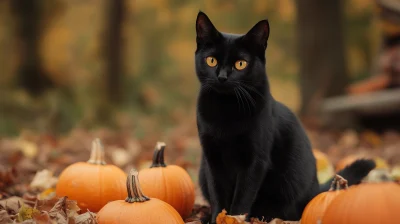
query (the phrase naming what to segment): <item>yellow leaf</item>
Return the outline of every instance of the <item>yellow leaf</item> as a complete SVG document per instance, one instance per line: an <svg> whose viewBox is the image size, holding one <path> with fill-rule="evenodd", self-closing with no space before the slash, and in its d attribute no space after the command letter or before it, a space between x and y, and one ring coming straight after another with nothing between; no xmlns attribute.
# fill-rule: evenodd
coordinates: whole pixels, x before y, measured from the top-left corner
<svg viewBox="0 0 400 224"><path fill-rule="evenodd" d="M40 213L37 209L25 206L23 203L20 209L17 217L17 221L22 222L26 220L28 220L33 218L33 215L40 214Z"/></svg>

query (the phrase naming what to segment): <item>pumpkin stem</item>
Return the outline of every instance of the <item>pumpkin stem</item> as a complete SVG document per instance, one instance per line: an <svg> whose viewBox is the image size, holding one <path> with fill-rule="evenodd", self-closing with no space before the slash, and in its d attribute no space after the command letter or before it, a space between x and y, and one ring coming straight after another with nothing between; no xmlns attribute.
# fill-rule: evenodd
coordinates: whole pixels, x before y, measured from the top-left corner
<svg viewBox="0 0 400 224"><path fill-rule="evenodd" d="M348 181L344 178L341 176L337 174L335 175L330 188L329 191L345 189L348 189Z"/></svg>
<svg viewBox="0 0 400 224"><path fill-rule="evenodd" d="M99 138L97 138L92 141L92 145L91 154L89 160L86 162L88 163L101 165L105 165L106 163L104 158L105 158L104 148Z"/></svg>
<svg viewBox="0 0 400 224"><path fill-rule="evenodd" d="M152 162L152 166L151 164L150 168L155 167L165 167L167 166L164 161L164 152L166 145L164 142L157 142L153 156Z"/></svg>
<svg viewBox="0 0 400 224"><path fill-rule="evenodd" d="M127 189L128 197L124 200L129 203L140 202L144 202L150 200L150 198L144 195L142 192L139 182L138 176L139 174L137 170L133 169L131 169L130 173L127 178Z"/></svg>

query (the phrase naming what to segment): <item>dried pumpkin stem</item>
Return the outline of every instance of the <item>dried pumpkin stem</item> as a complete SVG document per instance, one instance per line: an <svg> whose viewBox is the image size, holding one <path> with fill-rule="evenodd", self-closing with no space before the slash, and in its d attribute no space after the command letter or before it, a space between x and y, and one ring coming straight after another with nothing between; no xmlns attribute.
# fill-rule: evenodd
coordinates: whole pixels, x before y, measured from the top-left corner
<svg viewBox="0 0 400 224"><path fill-rule="evenodd" d="M90 158L87 162L93 164L104 165L106 164L105 159L104 147L103 146L99 138L97 138L92 142L92 146Z"/></svg>
<svg viewBox="0 0 400 224"><path fill-rule="evenodd" d="M166 145L164 142L157 142L153 156L152 162L152 166L151 164L150 168L155 167L166 167L166 165L164 161L164 152Z"/></svg>
<svg viewBox="0 0 400 224"><path fill-rule="evenodd" d="M329 191L345 189L348 189L348 181L341 176L337 174L336 174L331 184L331 186L329 190Z"/></svg>
<svg viewBox="0 0 400 224"><path fill-rule="evenodd" d="M130 173L127 178L127 189L128 197L124 200L129 203L140 202L144 202L150 200L150 198L144 195L142 192L139 182L138 175L139 175L137 170L133 169L131 169Z"/></svg>

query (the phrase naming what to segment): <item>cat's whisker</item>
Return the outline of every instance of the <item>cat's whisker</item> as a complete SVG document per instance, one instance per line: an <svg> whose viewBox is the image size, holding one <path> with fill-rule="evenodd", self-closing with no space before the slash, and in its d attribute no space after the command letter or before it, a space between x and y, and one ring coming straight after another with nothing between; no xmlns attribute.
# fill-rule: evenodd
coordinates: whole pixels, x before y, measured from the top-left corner
<svg viewBox="0 0 400 224"><path fill-rule="evenodd" d="M240 109L243 105L243 112L245 112L246 108L245 110L244 102L240 93L239 89L236 89L236 91L241 102L242 103L238 103L240 104Z"/></svg>
<svg viewBox="0 0 400 224"><path fill-rule="evenodd" d="M239 86L238 90L242 93L244 99L245 99L247 106L250 117L252 114L252 107L250 107L249 101L251 102L250 98L249 100L249 95L247 95L248 93L246 94L245 90L241 87Z"/></svg>
<svg viewBox="0 0 400 224"><path fill-rule="evenodd" d="M251 95L247 90L240 86L239 86L242 90L248 97L254 108L256 107L256 103L254 99Z"/></svg>
<svg viewBox="0 0 400 224"><path fill-rule="evenodd" d="M239 111L241 111L241 106L238 96L236 86L234 89L235 97L236 97L239 108Z"/></svg>
<svg viewBox="0 0 400 224"><path fill-rule="evenodd" d="M253 92L260 96L264 101L267 101L264 95L260 93L257 89L251 86L244 83L241 83L242 86L248 90Z"/></svg>

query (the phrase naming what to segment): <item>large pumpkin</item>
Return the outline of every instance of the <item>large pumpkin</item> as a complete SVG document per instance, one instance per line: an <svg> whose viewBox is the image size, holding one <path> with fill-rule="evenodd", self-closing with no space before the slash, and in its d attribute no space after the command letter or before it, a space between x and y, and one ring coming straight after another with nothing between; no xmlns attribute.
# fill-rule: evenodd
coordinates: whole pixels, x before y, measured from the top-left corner
<svg viewBox="0 0 400 224"><path fill-rule="evenodd" d="M345 189L349 189L348 188L347 180L340 176L341 175L336 175L329 190L330 191L320 193L309 202L305 208L302 215L301 220L301 224L316 224L320 222L325 211L327 207L339 194L343 193Z"/></svg>
<svg viewBox="0 0 400 224"><path fill-rule="evenodd" d="M148 168L145 168L140 171L139 179L144 193L149 196L162 200L173 206L183 218L187 218L190 214L194 205L195 195L194 185L192 180L188 173L182 167L174 165L166 165L164 161L164 152L166 145L162 142L157 142L153 157L152 165Z"/></svg>
<svg viewBox="0 0 400 224"><path fill-rule="evenodd" d="M388 182L372 183L360 183L362 184L352 186L334 199L327 208L322 219L322 224L362 224L375 224L379 223L383 224L390 223L397 223L400 218L400 185L399 185L389 181Z"/></svg>
<svg viewBox="0 0 400 224"><path fill-rule="evenodd" d="M313 149L313 154L316 159L317 167L317 175L319 183L324 183L330 179L335 174L333 165L326 154L317 149Z"/></svg>
<svg viewBox="0 0 400 224"><path fill-rule="evenodd" d="M127 223L150 224L184 224L183 220L177 211L170 205L156 198L150 198L143 194L141 189L137 171L132 169L127 178L126 185L128 196L125 200L119 200L113 201L105 205L97 214L96 218L99 224L114 224Z"/></svg>
<svg viewBox="0 0 400 224"><path fill-rule="evenodd" d="M126 174L121 169L114 165L107 165L104 160L104 149L99 139L95 139L92 143L91 155L89 160L86 162L78 162L71 165L64 169L60 175L56 188L56 195L60 197L64 196L68 196L69 199L77 201L79 207L84 211L88 209L92 212L97 212L107 203L114 200L123 199L127 196L125 184L126 180Z"/></svg>
<svg viewBox="0 0 400 224"><path fill-rule="evenodd" d="M358 159L367 158L372 158L369 156L365 156L361 154L356 154L354 155L349 155L343 158L336 164L336 168L335 171L338 172ZM383 158L379 157L373 157L372 159L375 161L376 165L375 169L388 169L389 167L389 166L385 160Z"/></svg>

